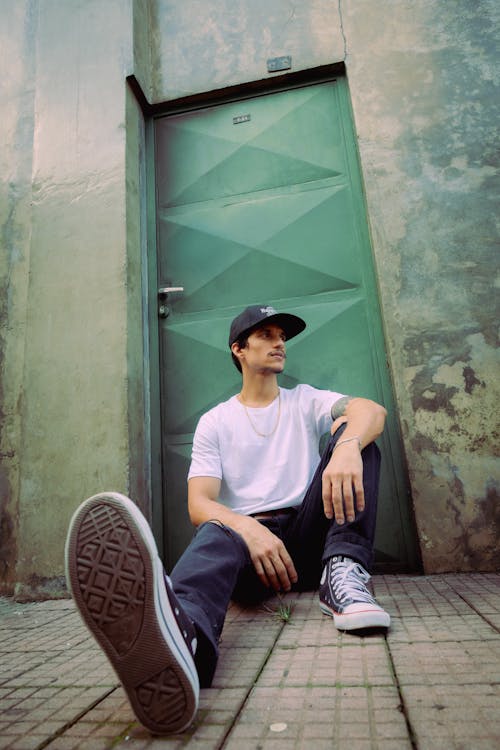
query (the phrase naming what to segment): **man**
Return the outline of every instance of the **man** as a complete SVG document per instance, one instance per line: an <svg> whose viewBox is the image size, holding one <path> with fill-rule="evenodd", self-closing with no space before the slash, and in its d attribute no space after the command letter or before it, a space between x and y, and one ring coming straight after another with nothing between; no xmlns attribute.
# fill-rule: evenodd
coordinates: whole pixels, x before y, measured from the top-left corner
<svg viewBox="0 0 500 750"><path fill-rule="evenodd" d="M71 521L66 548L67 578L83 618L107 654L123 684L138 719L155 734L182 731L191 723L197 709L199 686L210 686L218 658L218 643L230 597L255 603L273 592L319 588L320 609L341 629L352 630L390 626L390 617L376 602L366 587L373 551L380 456L374 441L383 431L386 409L372 401L301 385L289 391L278 386L277 377L285 368L286 342L306 328L302 318L259 305L248 307L232 321L229 342L232 358L242 377L241 392L203 415L196 430L188 479L189 514L198 532L168 578L164 573L150 529L134 503L116 492L96 495L81 505ZM321 458L318 452L319 438L330 429L331 437Z"/></svg>

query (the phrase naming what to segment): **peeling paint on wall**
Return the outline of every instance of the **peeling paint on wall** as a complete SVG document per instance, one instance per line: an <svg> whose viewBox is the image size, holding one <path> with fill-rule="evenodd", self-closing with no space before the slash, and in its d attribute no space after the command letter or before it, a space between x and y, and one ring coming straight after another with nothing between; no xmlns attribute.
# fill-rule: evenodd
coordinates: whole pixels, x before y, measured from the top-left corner
<svg viewBox="0 0 500 750"><path fill-rule="evenodd" d="M498 260L500 248L498 227L499 173L498 129L500 93L497 66L497 33L500 23L499 5L489 0L476 4L462 0L449 4L426 0L418 4L379 2L374 20L370 0L343 1L342 8L349 53L347 62L360 145L392 372L400 411L418 530L426 571L496 569L499 563L498 543L500 530L495 505L500 477L499 448L499 339L500 302L498 292ZM366 48L370 66L358 50Z"/></svg>
<svg viewBox="0 0 500 750"><path fill-rule="evenodd" d="M412 399L413 419L406 431L411 434L410 449L415 505L421 536L424 541L423 552L429 567L461 570L494 569L500 564L500 516L498 508L500 439L498 419L498 396L496 386L500 364L499 349L487 343L482 333L474 333L456 341L456 349L452 354L440 352L437 338L433 338L433 354L425 364L409 370L407 386ZM446 350L451 342L448 336ZM413 347L412 357L417 353Z"/></svg>

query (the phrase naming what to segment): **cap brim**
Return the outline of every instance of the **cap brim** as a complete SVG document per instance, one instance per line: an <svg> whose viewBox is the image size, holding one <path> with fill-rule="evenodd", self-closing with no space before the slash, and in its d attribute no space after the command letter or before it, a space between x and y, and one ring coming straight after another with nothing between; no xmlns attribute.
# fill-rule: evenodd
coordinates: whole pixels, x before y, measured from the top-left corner
<svg viewBox="0 0 500 750"><path fill-rule="evenodd" d="M253 331L270 323L277 325L282 328L285 333L287 341L291 339L303 331L306 327L305 321L299 317L289 313L279 313L269 316L242 332L242 335L248 335Z"/></svg>

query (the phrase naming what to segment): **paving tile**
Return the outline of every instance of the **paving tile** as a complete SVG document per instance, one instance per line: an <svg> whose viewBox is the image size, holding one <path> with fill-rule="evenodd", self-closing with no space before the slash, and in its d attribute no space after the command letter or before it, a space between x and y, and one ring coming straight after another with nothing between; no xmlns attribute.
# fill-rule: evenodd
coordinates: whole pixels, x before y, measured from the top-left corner
<svg viewBox="0 0 500 750"><path fill-rule="evenodd" d="M138 748L173 750L176 748L202 745L203 750L215 750L220 747L221 742L245 698L247 693L245 689L220 689L212 688L201 691L199 710L192 728L180 735L159 738L153 736L136 722L123 690L120 688L103 700L101 704L90 712L80 721L65 732L59 740L55 740L47 746L52 750L65 750L69 749L86 750L91 740L107 739L110 747L123 749Z"/></svg>
<svg viewBox="0 0 500 750"><path fill-rule="evenodd" d="M453 740L449 737L443 738L429 738L425 737L419 740L418 750L498 750L498 738L492 738L486 739L482 738L469 739L465 740L463 739Z"/></svg>
<svg viewBox="0 0 500 750"><path fill-rule="evenodd" d="M403 698L408 708L409 719L416 736L419 750L424 747L469 748L473 750L477 747L499 748L500 744L500 726L492 717L499 717L500 705L500 685L460 685L436 684L423 686L409 685L402 688Z"/></svg>
<svg viewBox="0 0 500 750"><path fill-rule="evenodd" d="M270 652L270 648L221 648L220 657L218 665L214 676L213 687L217 688L226 687L243 687L253 684L267 659Z"/></svg>
<svg viewBox="0 0 500 750"><path fill-rule="evenodd" d="M37 750L46 738L46 734L35 735L37 734L31 734L14 739L10 744L0 745L1 748L8 748L8 750Z"/></svg>
<svg viewBox="0 0 500 750"><path fill-rule="evenodd" d="M459 594L469 605L474 607L479 613L484 615L493 614L500 614L500 573L492 573L488 574L476 574L473 576L446 576L443 581L443 585L450 587L450 589Z"/></svg>
<svg viewBox="0 0 500 750"><path fill-rule="evenodd" d="M260 607L230 606L220 646L221 657L212 688L201 692L199 712L190 730L182 735L160 738L151 736L136 720L111 667L82 622L70 600L20 605L0 597L0 750L29 750L45 746L53 750L172 750L201 747L205 750L218 750L227 735L225 750L265 749L302 750L410 750L412 746L395 679L396 675L408 717L414 730L418 750L490 750L499 747L500 575L494 574L428 576L373 576L372 585L378 600L393 616L390 633L361 636L336 631L331 619L320 612L316 592L287 594L282 603L293 607L288 623L275 616L281 602L274 597Z"/></svg>
<svg viewBox="0 0 500 750"><path fill-rule="evenodd" d="M385 608L394 616L407 617L462 615L471 614L470 606L464 601L448 586L443 585L442 578L417 576L380 576L373 579L375 595L379 604Z"/></svg>
<svg viewBox="0 0 500 750"><path fill-rule="evenodd" d="M48 695L45 689L45 698L40 701L33 701L33 695L26 697L26 691L14 689L11 694L15 700L5 707L0 701L0 714L5 721L4 727L0 735L11 738L9 743L0 744L0 747L19 747L30 743L29 737L36 736L45 740L63 730L66 724L74 722L81 713L86 713L98 697L103 697L102 689L99 693L93 688L75 694L74 690L67 691L56 687Z"/></svg>
<svg viewBox="0 0 500 750"><path fill-rule="evenodd" d="M406 724L399 708L399 696L396 688L392 687L270 687L258 687L254 689L239 716L225 746L229 750L245 747L300 747L338 747L344 742L351 748L367 743L369 748L385 747L388 739L398 741L400 749L409 746ZM373 711L379 700L383 702L385 709L384 721L374 722Z"/></svg>
<svg viewBox="0 0 500 750"><path fill-rule="evenodd" d="M278 597L273 596L261 604L246 606L236 602L231 602L226 615L226 624L238 622L243 622L249 626L253 623L261 624L264 619L271 621L274 613L278 608L280 603Z"/></svg>
<svg viewBox="0 0 500 750"><path fill-rule="evenodd" d="M116 741L126 734L136 721L125 695L120 688L102 699L97 706L90 707L77 722L71 722L65 730L48 745L52 750L76 748L83 750L88 747L105 748L114 745Z"/></svg>
<svg viewBox="0 0 500 750"><path fill-rule="evenodd" d="M496 614L486 614L485 616L487 619L488 623L490 623L492 627L494 627L500 634L500 613Z"/></svg>
<svg viewBox="0 0 500 750"><path fill-rule="evenodd" d="M384 634L381 630L370 635L366 634L361 636L346 632L342 633L335 628L332 618L320 612L318 618L308 619L300 617L293 612L289 623L285 625L280 634L276 645L280 648L293 647L300 645L313 645L318 644L335 646L347 643L372 642L384 643Z"/></svg>
<svg viewBox="0 0 500 750"><path fill-rule="evenodd" d="M267 686L276 685L282 686L319 685L333 686L338 684L347 685L373 684L384 685L394 684L390 663L384 643L368 643L361 642L355 645L317 646L299 646L295 648L275 648L267 663L259 680L259 685Z"/></svg>
<svg viewBox="0 0 500 750"><path fill-rule="evenodd" d="M232 649L236 648L243 649L262 648L267 649L272 648L282 628L282 624L277 622L272 618L264 614L261 620L251 621L248 625L242 620L234 621L226 624L222 632L219 645L221 649Z"/></svg>
<svg viewBox="0 0 500 750"><path fill-rule="evenodd" d="M496 641L466 642L392 644L391 652L400 685L462 684L461 685L484 683L490 684L500 682L500 638Z"/></svg>
<svg viewBox="0 0 500 750"><path fill-rule="evenodd" d="M438 617L434 615L417 617L412 616L392 617L391 627L387 635L388 643L429 642L497 640L499 635L495 628L480 616L474 613L465 615L453 614Z"/></svg>

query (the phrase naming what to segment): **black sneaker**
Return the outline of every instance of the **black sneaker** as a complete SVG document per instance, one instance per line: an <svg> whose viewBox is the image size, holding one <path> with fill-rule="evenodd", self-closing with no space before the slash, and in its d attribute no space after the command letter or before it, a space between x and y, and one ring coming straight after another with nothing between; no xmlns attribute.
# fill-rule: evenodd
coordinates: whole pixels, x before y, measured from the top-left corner
<svg viewBox="0 0 500 750"><path fill-rule="evenodd" d="M362 565L347 557L335 556L330 558L324 567L319 589L320 607L322 612L333 617L335 626L341 630L353 630L378 627L388 628L390 624L390 616L377 603L366 587L370 576Z"/></svg>
<svg viewBox="0 0 500 750"><path fill-rule="evenodd" d="M199 685L197 671L193 659L196 643L194 626L183 612L163 569L152 533L145 519L132 501L118 493L106 493L91 497L78 508L71 521L66 542L66 576L75 601L86 624L110 660L127 694L137 719L154 734L181 732L191 724L198 707Z"/></svg>

